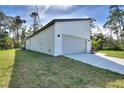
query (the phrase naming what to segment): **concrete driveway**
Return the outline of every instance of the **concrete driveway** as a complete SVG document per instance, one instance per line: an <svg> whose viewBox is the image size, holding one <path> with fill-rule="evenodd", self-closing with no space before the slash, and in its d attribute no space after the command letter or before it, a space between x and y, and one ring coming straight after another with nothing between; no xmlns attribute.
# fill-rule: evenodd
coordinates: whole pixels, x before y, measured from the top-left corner
<svg viewBox="0 0 124 93"><path fill-rule="evenodd" d="M124 59L109 57L104 55L100 53L96 53L98 54L78 54L64 55L66 57L76 60L89 64L97 67L109 70L115 72L122 74L124 74Z"/></svg>

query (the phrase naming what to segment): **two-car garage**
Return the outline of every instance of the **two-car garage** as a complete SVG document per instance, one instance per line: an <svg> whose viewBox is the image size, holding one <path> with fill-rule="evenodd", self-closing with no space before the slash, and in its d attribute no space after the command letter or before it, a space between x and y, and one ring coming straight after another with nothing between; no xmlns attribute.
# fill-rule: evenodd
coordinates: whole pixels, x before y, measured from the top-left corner
<svg viewBox="0 0 124 93"><path fill-rule="evenodd" d="M87 44L86 39L74 36L68 35L63 34L62 37L62 54L68 54L81 53L85 53L86 51L86 46Z"/></svg>
<svg viewBox="0 0 124 93"><path fill-rule="evenodd" d="M26 39L26 49L43 53L50 55L57 56L69 54L87 53L90 53L91 49L90 29L90 24L91 18L85 18L87 19L81 18L82 19L78 18L80 19L55 19L51 21L40 29Z"/></svg>

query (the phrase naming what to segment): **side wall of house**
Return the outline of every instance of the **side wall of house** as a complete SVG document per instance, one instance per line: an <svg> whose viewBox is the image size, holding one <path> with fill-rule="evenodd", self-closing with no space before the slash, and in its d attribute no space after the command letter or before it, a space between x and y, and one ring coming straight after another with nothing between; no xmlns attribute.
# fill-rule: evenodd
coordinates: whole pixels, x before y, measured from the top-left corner
<svg viewBox="0 0 124 93"><path fill-rule="evenodd" d="M60 22L56 22L55 25L55 55L62 55L62 39L63 35L68 35L77 37L85 39L87 43L86 44L87 47L86 48L87 52L90 52L91 48L90 32L90 20L85 20L87 21L83 20L81 21L72 21ZM73 46L77 46L75 45L70 45L70 47ZM57 36L60 35L60 37Z"/></svg>
<svg viewBox="0 0 124 93"><path fill-rule="evenodd" d="M30 38L31 39L26 40L26 49L39 52L51 55L54 55L54 32L55 28L54 30L54 24L50 26L43 31L42 31L39 33Z"/></svg>

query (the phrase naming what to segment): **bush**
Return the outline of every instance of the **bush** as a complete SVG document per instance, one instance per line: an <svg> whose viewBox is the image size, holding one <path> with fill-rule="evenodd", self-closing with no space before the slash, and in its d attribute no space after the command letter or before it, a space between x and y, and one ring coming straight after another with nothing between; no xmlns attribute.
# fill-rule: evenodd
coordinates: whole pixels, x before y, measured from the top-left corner
<svg viewBox="0 0 124 93"><path fill-rule="evenodd" d="M3 36L0 41L1 42L0 45L0 49L12 49L14 47L12 38L8 36Z"/></svg>
<svg viewBox="0 0 124 93"><path fill-rule="evenodd" d="M99 35L92 40L92 44L94 51L99 50L116 50L120 51L124 50L124 48L121 41L120 40L116 40L111 37L107 37L101 38L102 37L98 38Z"/></svg>
<svg viewBox="0 0 124 93"><path fill-rule="evenodd" d="M107 38L107 40L104 45L103 49L106 50L120 50L118 51L124 50L123 46L121 42L118 41L120 40L116 40L109 38Z"/></svg>
<svg viewBox="0 0 124 93"><path fill-rule="evenodd" d="M14 43L14 48L20 48L21 46L21 42L19 40L18 42L16 41L12 42Z"/></svg>
<svg viewBox="0 0 124 93"><path fill-rule="evenodd" d="M123 47L123 45L121 44L116 44L113 46L113 50L120 50L118 51L124 50Z"/></svg>

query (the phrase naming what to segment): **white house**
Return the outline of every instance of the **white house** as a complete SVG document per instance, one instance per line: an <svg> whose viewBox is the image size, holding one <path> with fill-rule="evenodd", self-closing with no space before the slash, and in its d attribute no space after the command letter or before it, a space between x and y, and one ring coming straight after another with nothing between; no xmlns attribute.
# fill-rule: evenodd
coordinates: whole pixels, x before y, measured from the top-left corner
<svg viewBox="0 0 124 93"><path fill-rule="evenodd" d="M56 56L67 54L82 53L89 53L91 49L90 31L90 26L91 18L85 18L81 19L55 19L51 21L43 27L34 33L34 34L27 38L26 43L26 49L43 53Z"/></svg>

